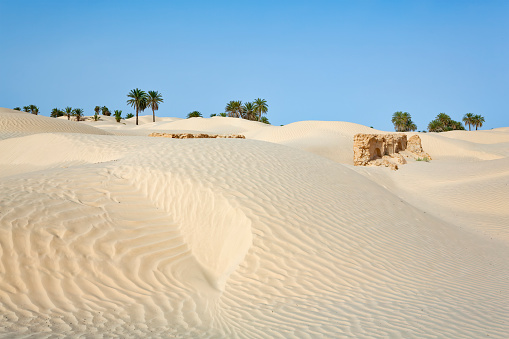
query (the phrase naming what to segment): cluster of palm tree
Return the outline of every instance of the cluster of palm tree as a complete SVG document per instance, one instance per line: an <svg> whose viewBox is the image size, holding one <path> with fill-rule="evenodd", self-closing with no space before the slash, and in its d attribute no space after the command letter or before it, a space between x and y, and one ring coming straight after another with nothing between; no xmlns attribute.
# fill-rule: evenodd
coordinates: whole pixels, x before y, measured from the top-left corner
<svg viewBox="0 0 509 339"><path fill-rule="evenodd" d="M455 130L466 130L460 122L452 120L450 116L444 113L439 113L434 120L431 121L428 125L428 131L431 132L441 132Z"/></svg>
<svg viewBox="0 0 509 339"><path fill-rule="evenodd" d="M472 113L466 113L462 119L465 125L469 127L469 131L471 130L471 126L475 126L475 129L478 130L478 127L482 127L485 120L483 116L479 115L475 115Z"/></svg>
<svg viewBox="0 0 509 339"><path fill-rule="evenodd" d="M262 115L268 113L268 107L266 99L257 98L252 102L247 102L242 105L242 101L232 101L228 102L225 108L225 115L229 117L234 117L241 118L249 120L260 121L262 120Z"/></svg>
<svg viewBox="0 0 509 339"><path fill-rule="evenodd" d="M412 122L411 115L407 112L398 111L393 114L391 122L394 124L394 127L397 132L404 132L413 131L417 130L417 127L413 121Z"/></svg>
<svg viewBox="0 0 509 339"><path fill-rule="evenodd" d="M67 117L69 121L71 116L75 116L77 121L81 121L84 115L84 110L80 108L73 108L68 106L62 110L58 108L54 108L51 112L50 117L56 118L62 116L67 116Z"/></svg>
<svg viewBox="0 0 509 339"><path fill-rule="evenodd" d="M130 91L127 95L128 99L127 104L135 108L136 114L136 125L138 125L138 118L139 112L143 111L147 108L151 108L153 112L153 122L155 122L155 111L159 109L159 104L164 102L161 94L157 91L150 91L146 92L137 88Z"/></svg>
<svg viewBox="0 0 509 339"><path fill-rule="evenodd" d="M29 113L31 113L37 115L39 114L39 109L37 106L33 105L27 105L29 106L25 106L21 109L20 107L14 107L13 110L22 111Z"/></svg>

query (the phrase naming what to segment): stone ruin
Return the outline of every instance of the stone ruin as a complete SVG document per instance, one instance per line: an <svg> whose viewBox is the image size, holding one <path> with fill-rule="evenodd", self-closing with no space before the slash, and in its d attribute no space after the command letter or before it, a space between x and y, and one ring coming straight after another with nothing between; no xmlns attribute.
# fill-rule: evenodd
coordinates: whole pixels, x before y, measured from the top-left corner
<svg viewBox="0 0 509 339"><path fill-rule="evenodd" d="M407 135L403 134L363 134L362 133L354 135L354 166L385 166L397 171L399 165L406 164L406 158L421 158L431 160L430 155L423 150L421 144L421 138L417 135L413 135L407 141Z"/></svg>
<svg viewBox="0 0 509 339"><path fill-rule="evenodd" d="M202 133L198 134L184 133L173 133L175 134L167 133L159 133L155 132L150 134L149 137L159 137L172 138L179 139L200 138L234 138L245 139L245 135L235 134L222 135L212 134L206 134Z"/></svg>

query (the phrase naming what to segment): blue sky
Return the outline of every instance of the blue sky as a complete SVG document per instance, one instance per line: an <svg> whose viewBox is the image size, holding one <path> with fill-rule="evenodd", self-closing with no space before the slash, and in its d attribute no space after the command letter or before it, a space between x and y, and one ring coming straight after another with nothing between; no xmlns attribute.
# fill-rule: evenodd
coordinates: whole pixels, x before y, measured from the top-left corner
<svg viewBox="0 0 509 339"><path fill-rule="evenodd" d="M384 130L392 130L391 115L396 111L408 111L421 131L441 111L459 121L466 112L484 115L486 121L483 129L509 126L509 1L252 1L0 1L0 108L36 104L46 116L53 107L80 107L90 116L97 105L134 113L126 104L126 94L133 88L160 91L165 98L157 115L183 117L190 111L197 110L205 116L222 111L229 100L249 101L258 97L265 98L269 105L268 119L276 126L302 120L333 120L354 122Z"/></svg>

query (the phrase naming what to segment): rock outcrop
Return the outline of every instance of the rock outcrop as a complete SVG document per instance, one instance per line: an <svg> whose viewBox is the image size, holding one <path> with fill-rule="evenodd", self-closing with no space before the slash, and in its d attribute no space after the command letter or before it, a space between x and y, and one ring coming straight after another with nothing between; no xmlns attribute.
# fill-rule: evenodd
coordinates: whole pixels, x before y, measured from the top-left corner
<svg viewBox="0 0 509 339"><path fill-rule="evenodd" d="M206 134L202 133L198 134L184 133L160 133L154 132L149 135L149 137L158 137L173 138L178 139L199 138L234 138L245 139L245 135L235 134L222 135L212 134Z"/></svg>
<svg viewBox="0 0 509 339"><path fill-rule="evenodd" d="M422 149L420 137L414 134L409 140L405 134L361 134L354 135L354 166L385 166L397 171L398 166L406 163L406 158L411 157L415 159L419 157L430 159L432 158Z"/></svg>

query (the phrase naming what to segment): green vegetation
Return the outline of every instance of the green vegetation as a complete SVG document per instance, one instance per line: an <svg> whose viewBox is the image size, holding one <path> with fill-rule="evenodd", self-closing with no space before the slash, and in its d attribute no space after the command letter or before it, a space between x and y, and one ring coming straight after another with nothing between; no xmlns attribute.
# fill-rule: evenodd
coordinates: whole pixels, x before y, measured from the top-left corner
<svg viewBox="0 0 509 339"><path fill-rule="evenodd" d="M68 118L69 121L70 119L70 117L73 112L73 111L72 107L69 107L69 106L64 109L65 114Z"/></svg>
<svg viewBox="0 0 509 339"><path fill-rule="evenodd" d="M202 117L202 114L198 111L193 111L189 113L188 112L187 117L188 119L194 117Z"/></svg>
<svg viewBox="0 0 509 339"><path fill-rule="evenodd" d="M267 114L268 110L268 105L266 100L258 98L254 100L254 109L256 113L257 111L258 117L258 121L262 121L263 122L261 118L262 118L262 114ZM268 120L266 120L267 122L265 123L268 123Z"/></svg>
<svg viewBox="0 0 509 339"><path fill-rule="evenodd" d="M19 107L14 107L13 110L21 111L21 108Z"/></svg>
<svg viewBox="0 0 509 339"><path fill-rule="evenodd" d="M444 113L439 113L435 119L431 121L428 125L428 131L431 132L441 132L455 130L465 130L465 129L461 123L462 122L455 121L450 118L450 116Z"/></svg>
<svg viewBox="0 0 509 339"><path fill-rule="evenodd" d="M248 102L244 104L242 108L244 115L245 119L250 120L257 120L257 119L255 111L255 107L254 103L250 102Z"/></svg>
<svg viewBox="0 0 509 339"><path fill-rule="evenodd" d="M243 111L242 102L240 101L232 101L228 102L225 108L225 112L226 112L228 117L236 117L240 118L242 115Z"/></svg>
<svg viewBox="0 0 509 339"><path fill-rule="evenodd" d="M241 101L232 101L228 102L225 108L225 113L221 113L218 115L223 116L241 118L254 121L262 121L262 114L266 114L268 110L268 106L266 100L258 98L251 102L247 102L243 105ZM266 121L268 122L268 118Z"/></svg>
<svg viewBox="0 0 509 339"><path fill-rule="evenodd" d="M261 122L266 124L270 124L270 123L267 117L261 117L260 123Z"/></svg>
<svg viewBox="0 0 509 339"><path fill-rule="evenodd" d="M104 106L102 108L101 107L102 115L107 116L111 116L111 112L109 111L108 107Z"/></svg>
<svg viewBox="0 0 509 339"><path fill-rule="evenodd" d="M76 117L76 121L81 121L81 120L83 117L83 111L84 113L83 109L79 108L75 108L77 109L74 109L72 114Z"/></svg>
<svg viewBox="0 0 509 339"><path fill-rule="evenodd" d="M129 119L134 117L134 114L132 113L128 113L125 118L125 119Z"/></svg>
<svg viewBox="0 0 509 339"><path fill-rule="evenodd" d="M394 124L395 131L400 132L414 131L417 130L417 126L412 122L411 115L407 112L398 111L393 114L391 122L392 120L393 126Z"/></svg>
<svg viewBox="0 0 509 339"><path fill-rule="evenodd" d="M51 112L50 117L56 118L62 116L64 116L64 112L61 110L57 108L54 108Z"/></svg>
<svg viewBox="0 0 509 339"><path fill-rule="evenodd" d="M478 127L482 127L485 120L481 115L474 115L473 121L473 125L477 128L475 129L478 130Z"/></svg>
<svg viewBox="0 0 509 339"><path fill-rule="evenodd" d="M115 110L114 113L115 118L118 124L119 122L120 124L121 118L122 120L121 114L122 116L122 110Z"/></svg>
<svg viewBox="0 0 509 339"><path fill-rule="evenodd" d="M159 109L159 104L164 102L161 94L157 91L148 91L147 100L147 107L151 108L153 112L153 122L155 122L155 111Z"/></svg>
<svg viewBox="0 0 509 339"><path fill-rule="evenodd" d="M101 110L101 107L99 106L95 106L94 111L94 121L98 121L99 120L99 116L98 115Z"/></svg>
<svg viewBox="0 0 509 339"><path fill-rule="evenodd" d="M419 157L415 160L418 161L423 161L428 162L431 160L427 157L422 157L424 158Z"/></svg>
<svg viewBox="0 0 509 339"><path fill-rule="evenodd" d="M463 118L462 121L464 122L465 126L468 126L470 132L471 130L471 126L474 126L474 114L472 113L466 113Z"/></svg>
<svg viewBox="0 0 509 339"><path fill-rule="evenodd" d="M464 122L465 126L469 126L469 131L471 130L471 126L475 126L476 130L478 130L478 127L482 127L482 126L485 121L484 117L480 115L475 115L472 113L466 113L463 118L462 121Z"/></svg>
<svg viewBox="0 0 509 339"><path fill-rule="evenodd" d="M127 96L129 99L127 100L127 104L135 108L136 114L136 125L138 125L138 119L139 113L140 111L144 111L147 107L147 93L137 88L130 91Z"/></svg>
<svg viewBox="0 0 509 339"><path fill-rule="evenodd" d="M33 105L27 105L29 106L24 106L23 109L24 112L31 113L37 115L38 115L39 111L39 108L37 106ZM16 107L13 109L21 111L22 110L18 107Z"/></svg>

